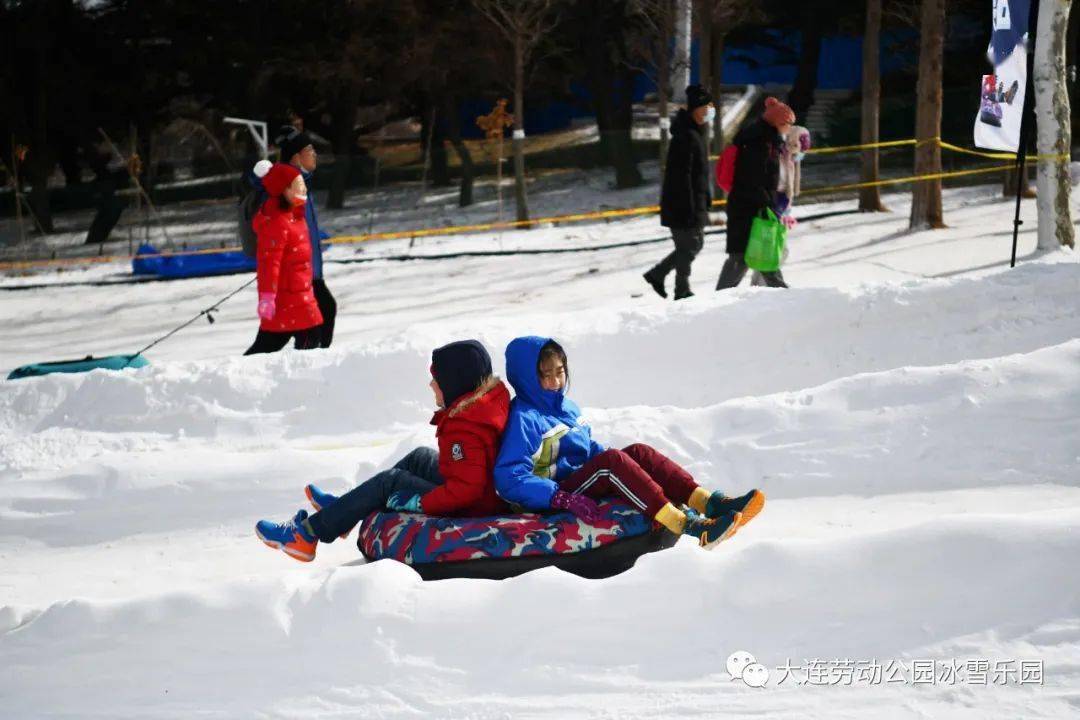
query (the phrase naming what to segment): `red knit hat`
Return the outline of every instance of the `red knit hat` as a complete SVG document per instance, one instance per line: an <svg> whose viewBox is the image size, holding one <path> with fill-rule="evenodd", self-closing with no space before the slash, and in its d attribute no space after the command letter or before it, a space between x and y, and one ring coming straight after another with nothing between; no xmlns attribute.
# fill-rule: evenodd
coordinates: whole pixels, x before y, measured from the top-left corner
<svg viewBox="0 0 1080 720"><path fill-rule="evenodd" d="M774 97L768 97L765 101L765 110L762 116L766 122L774 127L778 128L782 125L787 124L794 124L796 118L794 113L789 106Z"/></svg>
<svg viewBox="0 0 1080 720"><path fill-rule="evenodd" d="M300 170L290 164L282 163L274 163L267 173L262 176L262 184L264 189L270 197L278 197L282 195L286 188L290 186L296 177L300 175Z"/></svg>

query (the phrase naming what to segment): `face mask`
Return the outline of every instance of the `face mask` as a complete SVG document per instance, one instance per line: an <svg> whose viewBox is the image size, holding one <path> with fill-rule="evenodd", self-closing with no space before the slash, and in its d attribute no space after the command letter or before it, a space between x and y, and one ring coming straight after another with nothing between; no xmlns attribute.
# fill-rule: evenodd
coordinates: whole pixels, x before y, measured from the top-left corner
<svg viewBox="0 0 1080 720"><path fill-rule="evenodd" d="M706 113L704 119L704 124L708 124L712 123L715 118L716 114L715 107L707 107Z"/></svg>
<svg viewBox="0 0 1080 720"><path fill-rule="evenodd" d="M794 160L796 163L800 163L806 154L802 152L796 152L794 155Z"/></svg>
<svg viewBox="0 0 1080 720"><path fill-rule="evenodd" d="M295 195L292 202L295 207L300 207L306 204L308 198L307 195Z"/></svg>

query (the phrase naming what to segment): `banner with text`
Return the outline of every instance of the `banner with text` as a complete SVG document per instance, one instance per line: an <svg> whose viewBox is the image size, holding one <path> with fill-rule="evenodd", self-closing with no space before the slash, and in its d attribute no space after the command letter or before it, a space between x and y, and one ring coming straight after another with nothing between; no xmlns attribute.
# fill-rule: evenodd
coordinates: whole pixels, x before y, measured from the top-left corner
<svg viewBox="0 0 1080 720"><path fill-rule="evenodd" d="M1028 39L1028 23L1030 0L994 0L992 32L987 56L994 69L993 74L982 76L979 110L974 124L974 145L986 149L1016 152L1019 145L1021 120L1027 84L1027 68L1026 55Z"/></svg>

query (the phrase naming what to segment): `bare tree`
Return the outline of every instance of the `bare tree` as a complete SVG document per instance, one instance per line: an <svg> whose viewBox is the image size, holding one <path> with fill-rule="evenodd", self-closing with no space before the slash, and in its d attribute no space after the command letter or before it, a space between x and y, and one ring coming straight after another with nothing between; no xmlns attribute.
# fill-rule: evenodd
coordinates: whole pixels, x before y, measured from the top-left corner
<svg viewBox="0 0 1080 720"><path fill-rule="evenodd" d="M725 143L724 138L722 95L723 55L726 37L734 29L744 23L765 19L764 11L757 0L698 0L701 75L702 81L713 97L716 110L712 131L713 150L717 153L722 151Z"/></svg>
<svg viewBox="0 0 1080 720"><path fill-rule="evenodd" d="M514 126L512 143L515 174L515 193L518 221L529 220L529 213L525 183L524 148L524 91L526 68L530 65L539 42L557 25L558 18L553 0L473 0L475 6L500 32L513 47Z"/></svg>
<svg viewBox="0 0 1080 720"><path fill-rule="evenodd" d="M944 42L946 26L946 0L922 0L920 28L920 48L917 87L916 139L918 143L915 154L914 175L927 175L941 172L941 148L936 139L940 136L943 95L942 87ZM913 187L911 212L909 228L944 228L940 179L916 182Z"/></svg>
<svg viewBox="0 0 1080 720"><path fill-rule="evenodd" d="M868 145L880 142L880 95L881 89L880 66L880 35L882 20L882 0L867 0L865 28L863 43L862 72L861 144ZM869 148L862 151L862 163L861 182L866 183L876 182L879 178L879 149ZM859 210L873 212L884 211L879 186L860 188Z"/></svg>
<svg viewBox="0 0 1080 720"><path fill-rule="evenodd" d="M642 59L642 66L637 68L652 80L657 88L660 142L659 153L661 172L664 168L670 136L669 127L670 120L669 102L672 95L670 70L671 62L670 50L674 29L674 0L633 0L631 6L637 14L642 32L636 43L636 55Z"/></svg>
<svg viewBox="0 0 1080 720"><path fill-rule="evenodd" d="M1042 251L1075 245L1073 224L1071 219L1069 157L1071 145L1070 108L1066 79L1065 46L1071 0L1043 0L1039 7L1035 45L1034 72L1035 105L1038 118L1037 148L1040 155L1052 157L1039 160L1037 174L1038 246Z"/></svg>
<svg viewBox="0 0 1080 720"><path fill-rule="evenodd" d="M693 10L691 0L674 0L674 54L671 69L673 93L676 103L686 103L686 91L691 74L691 54Z"/></svg>

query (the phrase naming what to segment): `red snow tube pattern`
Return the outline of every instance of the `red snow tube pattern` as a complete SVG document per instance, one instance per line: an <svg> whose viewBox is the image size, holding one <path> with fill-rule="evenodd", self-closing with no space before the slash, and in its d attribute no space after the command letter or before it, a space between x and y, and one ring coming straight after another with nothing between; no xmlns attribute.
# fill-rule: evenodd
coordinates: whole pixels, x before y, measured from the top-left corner
<svg viewBox="0 0 1080 720"><path fill-rule="evenodd" d="M357 545L368 560L393 559L410 565L426 579L457 577L505 578L539 568L553 565L586 577L606 577L628 569L641 554L672 546L677 537L662 529L658 529L636 509L622 502L601 501L602 518L594 524L585 523L568 512L543 515L532 513L476 518L432 517L420 514L377 511L364 520Z"/></svg>

